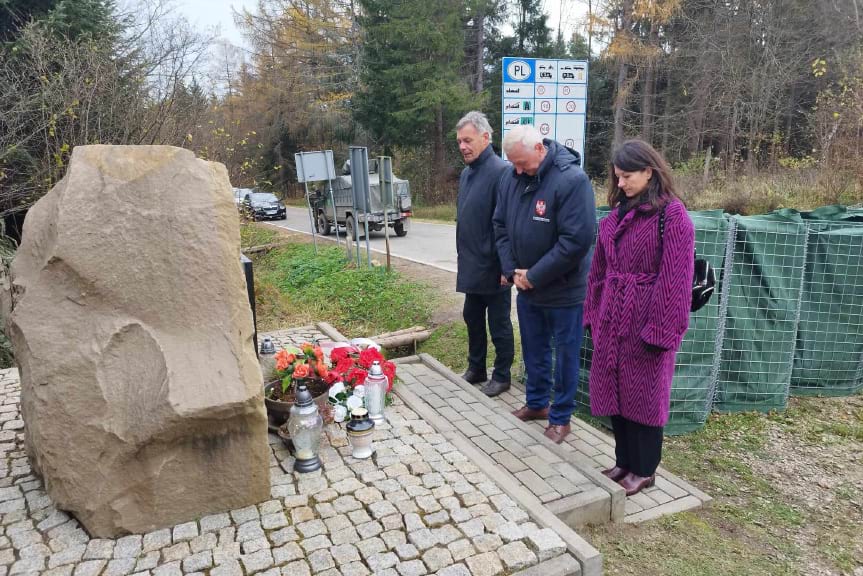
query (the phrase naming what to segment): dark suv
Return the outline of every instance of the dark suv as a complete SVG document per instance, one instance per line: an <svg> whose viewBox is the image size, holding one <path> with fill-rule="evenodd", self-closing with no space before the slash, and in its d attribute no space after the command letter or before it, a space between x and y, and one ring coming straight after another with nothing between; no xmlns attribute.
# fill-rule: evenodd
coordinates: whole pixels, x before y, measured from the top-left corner
<svg viewBox="0 0 863 576"><path fill-rule="evenodd" d="M267 219L286 219L286 209L284 204L272 193L260 192L253 192L245 195L243 205L246 211L252 216L255 221Z"/></svg>

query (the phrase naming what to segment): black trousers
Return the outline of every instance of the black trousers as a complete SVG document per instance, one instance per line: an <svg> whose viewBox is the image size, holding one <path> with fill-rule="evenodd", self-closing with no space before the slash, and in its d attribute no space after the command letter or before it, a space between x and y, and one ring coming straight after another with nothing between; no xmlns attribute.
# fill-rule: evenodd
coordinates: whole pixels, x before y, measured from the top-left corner
<svg viewBox="0 0 863 576"><path fill-rule="evenodd" d="M611 419L615 442L616 465L642 477L647 477L654 474L660 462L663 438L663 427L647 426L627 419L621 416L612 416Z"/></svg>
<svg viewBox="0 0 863 576"><path fill-rule="evenodd" d="M486 322L495 348L495 363L492 379L502 382L511 382L511 367L514 357L514 340L511 319L511 290L504 290L493 294L465 294L463 317L467 327L468 337L468 362L470 369L485 373L487 364L487 345Z"/></svg>

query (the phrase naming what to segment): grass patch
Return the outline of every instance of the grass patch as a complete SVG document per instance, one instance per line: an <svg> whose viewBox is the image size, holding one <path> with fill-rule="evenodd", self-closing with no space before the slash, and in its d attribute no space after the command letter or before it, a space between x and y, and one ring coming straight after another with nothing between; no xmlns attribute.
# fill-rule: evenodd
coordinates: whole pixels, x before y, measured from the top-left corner
<svg viewBox="0 0 863 576"><path fill-rule="evenodd" d="M429 338L418 346L418 352L427 353L435 357L443 364L459 374L467 368L467 331L464 322L456 321L439 326L432 333Z"/></svg>
<svg viewBox="0 0 863 576"><path fill-rule="evenodd" d="M415 218L421 220L427 220L450 224L455 224L456 214L456 206L453 202L452 204L426 205L417 205L413 206L412 211Z"/></svg>
<svg viewBox="0 0 863 576"><path fill-rule="evenodd" d="M278 231L266 226L259 226L250 222L241 224L240 229L241 247L248 247L259 246L275 242L279 235Z"/></svg>
<svg viewBox="0 0 863 576"><path fill-rule="evenodd" d="M418 353L428 353L455 372L460 374L467 369L467 361L468 341L466 325L460 320L438 326L432 333L429 339L419 344ZM520 337L517 322L513 324L515 356L512 367L511 375L512 381L520 381L523 375ZM487 360L488 372L490 377L496 354L490 335L488 335L488 356Z"/></svg>
<svg viewBox="0 0 863 576"><path fill-rule="evenodd" d="M818 401L817 396L810 401L801 400L790 403L787 411L781 414L772 415L772 420L788 426L812 444L843 442L863 442L863 406L855 405L850 403L841 410L832 410L827 403Z"/></svg>
<svg viewBox="0 0 863 576"><path fill-rule="evenodd" d="M611 574L697 576L756 575L773 574L796 574L792 567L792 559L782 550L753 548L750 539L741 534L734 534L733 528L718 523L707 514L681 513L673 516L666 516L649 525L649 530L642 526L616 525L600 528L588 528L586 536L590 542L601 550L604 556L604 573Z"/></svg>
<svg viewBox="0 0 863 576"><path fill-rule="evenodd" d="M308 203L304 195L298 197L289 197L282 199L283 203L287 206L308 208Z"/></svg>
<svg viewBox="0 0 863 576"><path fill-rule="evenodd" d="M434 301L428 288L415 282L408 281L396 271L387 271L382 267L360 268L345 262L342 250L334 246L319 246L317 256L311 244L290 244L255 258L256 307L258 312L259 331L323 320L332 324L343 333L350 336L366 336L395 330L417 324L427 324L431 316Z"/></svg>

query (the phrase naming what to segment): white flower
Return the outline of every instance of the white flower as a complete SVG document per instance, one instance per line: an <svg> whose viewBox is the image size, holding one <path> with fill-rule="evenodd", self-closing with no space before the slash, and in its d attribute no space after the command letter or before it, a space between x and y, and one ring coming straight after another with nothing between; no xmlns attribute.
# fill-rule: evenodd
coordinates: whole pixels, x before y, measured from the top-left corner
<svg viewBox="0 0 863 576"><path fill-rule="evenodd" d="M353 387L353 396L356 396L360 398L364 398L366 393L366 390L364 385L358 385Z"/></svg>
<svg viewBox="0 0 863 576"><path fill-rule="evenodd" d="M353 409L358 408L363 406L363 402L362 398L352 395L346 400L347 409L352 411Z"/></svg>
<svg viewBox="0 0 863 576"><path fill-rule="evenodd" d="M333 384L329 389L329 398L334 399L332 400L337 400L336 396L340 393L344 393L346 389L344 383L340 381Z"/></svg>
<svg viewBox="0 0 863 576"><path fill-rule="evenodd" d="M334 422L342 422L346 419L347 415L347 408L342 405L335 405L333 410L334 414Z"/></svg>

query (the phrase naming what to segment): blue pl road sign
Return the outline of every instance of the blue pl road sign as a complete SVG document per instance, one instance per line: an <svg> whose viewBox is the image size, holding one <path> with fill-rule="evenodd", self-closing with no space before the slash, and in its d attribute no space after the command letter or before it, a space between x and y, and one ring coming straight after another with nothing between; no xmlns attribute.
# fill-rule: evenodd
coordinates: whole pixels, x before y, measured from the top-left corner
<svg viewBox="0 0 863 576"><path fill-rule="evenodd" d="M572 60L553 60L526 58L504 57L502 62L503 70L502 99L502 135L517 125L531 124L535 126L545 138L553 139L579 152L584 166L584 151L586 120L588 70L588 61Z"/></svg>

